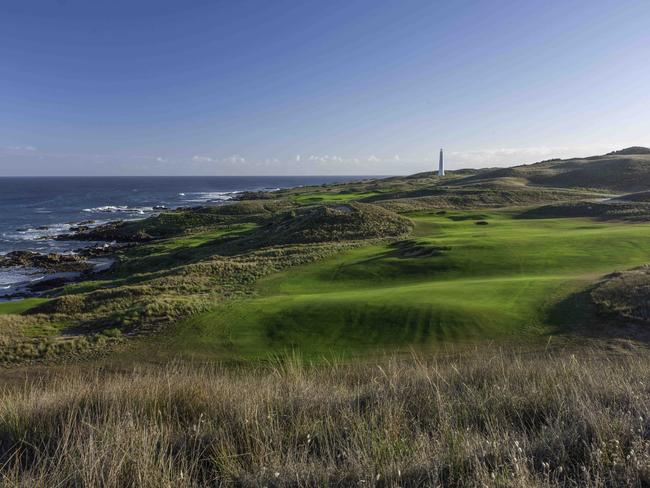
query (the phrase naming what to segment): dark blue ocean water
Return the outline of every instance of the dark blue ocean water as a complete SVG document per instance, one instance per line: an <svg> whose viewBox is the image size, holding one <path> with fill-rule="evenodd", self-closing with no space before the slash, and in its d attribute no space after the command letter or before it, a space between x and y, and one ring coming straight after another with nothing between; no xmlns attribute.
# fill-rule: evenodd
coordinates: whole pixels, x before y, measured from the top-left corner
<svg viewBox="0 0 650 488"><path fill-rule="evenodd" d="M49 238L57 234L68 232L71 226L84 221L106 222L110 220L143 218L155 212L154 207L163 206L170 208L208 204L218 204L228 200L238 191L274 189L363 179L361 176L290 176L286 177L86 177L0 178L0 255L13 250L56 251L68 252L89 243L57 241ZM0 270L0 294L12 284L26 279L23 270Z"/></svg>

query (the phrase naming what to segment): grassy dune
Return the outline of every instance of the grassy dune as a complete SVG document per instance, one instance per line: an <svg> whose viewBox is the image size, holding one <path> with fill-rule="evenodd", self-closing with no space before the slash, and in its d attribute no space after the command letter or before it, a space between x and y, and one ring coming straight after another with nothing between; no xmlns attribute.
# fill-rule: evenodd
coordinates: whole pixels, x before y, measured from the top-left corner
<svg viewBox="0 0 650 488"><path fill-rule="evenodd" d="M328 259L262 278L257 285L258 297L226 304L184 322L173 337L174 347L189 351L250 357L293 348L315 355L359 352L382 347L429 348L450 342L467 342L496 339L534 341L562 331L562 325L548 315L557 302L587 286L603 274L645 263L650 259L650 249L645 245L650 235L650 225L596 222L588 219L517 219L514 211L419 213L409 215L416 224L411 248L402 249L390 244L355 249ZM477 225L476 221L485 221L488 225Z"/></svg>

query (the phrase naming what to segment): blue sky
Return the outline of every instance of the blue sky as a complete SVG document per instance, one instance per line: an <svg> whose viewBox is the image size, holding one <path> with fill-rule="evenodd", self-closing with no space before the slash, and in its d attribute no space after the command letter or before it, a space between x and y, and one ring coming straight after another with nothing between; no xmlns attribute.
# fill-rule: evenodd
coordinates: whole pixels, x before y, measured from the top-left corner
<svg viewBox="0 0 650 488"><path fill-rule="evenodd" d="M430 169L440 146L445 146L449 167L509 165L561 156L590 155L629 145L650 145L650 1L516 1L240 0L234 1L170 0L4 0L0 5L0 175L357 174L402 174Z"/></svg>

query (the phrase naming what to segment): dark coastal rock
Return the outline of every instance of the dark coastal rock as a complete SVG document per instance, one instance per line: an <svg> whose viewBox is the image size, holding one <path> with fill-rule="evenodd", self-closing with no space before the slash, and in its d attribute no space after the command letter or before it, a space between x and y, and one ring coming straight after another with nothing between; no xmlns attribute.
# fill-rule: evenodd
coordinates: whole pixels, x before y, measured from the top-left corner
<svg viewBox="0 0 650 488"><path fill-rule="evenodd" d="M112 243L107 243L97 246L76 249L74 252L79 255L88 258L99 257L103 257L115 253L116 251L134 247L137 246L137 243L126 242L127 243L120 243L114 242Z"/></svg>
<svg viewBox="0 0 650 488"><path fill-rule="evenodd" d="M30 283L26 288L32 293L39 293L61 287L73 281L73 279L64 277L56 277L56 278Z"/></svg>
<svg viewBox="0 0 650 488"><path fill-rule="evenodd" d="M128 226L129 222L119 221L110 222L93 228L80 229L71 233L58 235L54 238L57 240L69 240L123 242L146 242L150 241L154 238L143 230L140 229L130 232Z"/></svg>
<svg viewBox="0 0 650 488"><path fill-rule="evenodd" d="M84 257L76 255L62 254L58 253L42 254L30 251L14 251L0 257L0 267L14 267L18 266L42 269L46 271L86 271L91 267Z"/></svg>
<svg viewBox="0 0 650 488"><path fill-rule="evenodd" d="M79 226L74 226L70 227L70 230L73 232L84 232L90 230L90 227L86 225L77 225Z"/></svg>

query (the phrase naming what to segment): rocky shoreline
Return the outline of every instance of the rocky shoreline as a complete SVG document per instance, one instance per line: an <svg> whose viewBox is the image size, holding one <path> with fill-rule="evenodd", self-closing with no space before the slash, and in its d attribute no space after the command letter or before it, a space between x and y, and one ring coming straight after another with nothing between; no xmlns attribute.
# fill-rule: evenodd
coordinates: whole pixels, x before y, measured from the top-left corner
<svg viewBox="0 0 650 488"><path fill-rule="evenodd" d="M37 297L46 292L65 285L87 279L91 276L110 269L115 261L114 254L118 251L136 245L135 243L127 243L108 242L95 246L79 248L70 253L61 253L57 252L43 253L31 251L13 251L0 256L0 270L16 270L25 274L28 278L23 282L14 283L10 292L0 296L0 301L15 300ZM83 226L79 226L74 233L66 236L71 240L80 240L77 235L87 231Z"/></svg>
<svg viewBox="0 0 650 488"><path fill-rule="evenodd" d="M0 267L20 267L40 269L46 272L66 272L68 271L81 272L89 270L89 264L83 256L76 254L72 254L52 253L44 254L32 251L12 251L0 257Z"/></svg>
<svg viewBox="0 0 650 488"><path fill-rule="evenodd" d="M211 207L179 207L174 209L158 206L153 208L161 213L151 215L148 219L126 220L117 220L101 223L91 220L70 224L69 232L56 235L50 235L39 238L60 241L87 242L89 246L76 249L69 252L55 252L43 253L30 250L16 250L0 256L0 270L14 270L19 275L25 275L25 281L13 281L3 295L0 289L0 301L21 299L39 296L48 291L67 284L84 280L97 273L109 269L115 261L114 254L118 251L158 239L174 236L183 231L186 219L190 212ZM222 217L214 216L212 220L222 222ZM46 231L50 228L43 226L41 230Z"/></svg>

